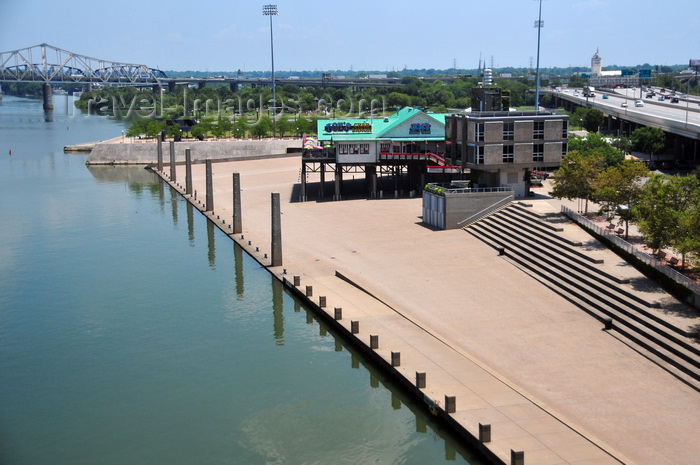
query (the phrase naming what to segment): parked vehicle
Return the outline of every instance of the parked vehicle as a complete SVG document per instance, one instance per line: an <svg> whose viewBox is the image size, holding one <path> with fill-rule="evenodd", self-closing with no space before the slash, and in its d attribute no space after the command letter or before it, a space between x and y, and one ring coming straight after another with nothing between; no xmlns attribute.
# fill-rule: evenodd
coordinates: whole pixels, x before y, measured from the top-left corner
<svg viewBox="0 0 700 465"><path fill-rule="evenodd" d="M659 164L659 168L663 170L672 170L674 167L674 162L669 160L664 160L666 161L661 161Z"/></svg>

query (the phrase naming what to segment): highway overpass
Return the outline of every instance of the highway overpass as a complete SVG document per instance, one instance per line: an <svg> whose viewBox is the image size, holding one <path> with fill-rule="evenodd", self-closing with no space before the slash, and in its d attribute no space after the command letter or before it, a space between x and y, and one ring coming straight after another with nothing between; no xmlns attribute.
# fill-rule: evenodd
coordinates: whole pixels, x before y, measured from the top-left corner
<svg viewBox="0 0 700 465"><path fill-rule="evenodd" d="M630 89L597 89L594 97L584 97L581 89L563 89L559 91L549 91L554 97L554 105L573 112L577 106L596 109L606 114L606 126L601 128L601 132L619 134L628 136L635 129L642 126L659 127L667 133L667 154L673 154L674 158L688 160L700 163L699 145L700 137L700 98L693 96L685 98L679 97L679 103L672 103L667 99L658 101L659 93L650 98L646 98L647 92L642 90L640 99L640 88ZM643 106L635 106L636 100L642 100Z"/></svg>

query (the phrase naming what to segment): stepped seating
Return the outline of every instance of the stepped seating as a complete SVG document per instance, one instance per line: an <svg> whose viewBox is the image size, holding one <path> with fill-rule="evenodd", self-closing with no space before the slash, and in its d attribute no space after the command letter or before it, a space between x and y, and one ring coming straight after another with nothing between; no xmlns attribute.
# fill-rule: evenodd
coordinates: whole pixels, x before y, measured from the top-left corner
<svg viewBox="0 0 700 465"><path fill-rule="evenodd" d="M678 327L659 317L652 309L660 306L658 302L649 301L628 286L629 280L612 275L602 268L603 260L584 250L581 243L568 239L561 234L562 228L545 221L540 217L521 205L515 203L462 228L496 250L514 264L547 286L615 331L616 336L695 389L700 391L700 351L685 328Z"/></svg>

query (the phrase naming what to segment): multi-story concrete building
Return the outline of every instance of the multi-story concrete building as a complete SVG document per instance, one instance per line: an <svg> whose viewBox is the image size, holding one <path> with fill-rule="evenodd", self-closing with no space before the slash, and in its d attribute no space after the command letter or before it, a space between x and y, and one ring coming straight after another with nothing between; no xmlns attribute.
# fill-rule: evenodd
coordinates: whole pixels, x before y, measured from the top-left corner
<svg viewBox="0 0 700 465"><path fill-rule="evenodd" d="M551 112L503 112L474 112L462 115L452 114L445 119L445 131L447 140L451 143L453 160L459 159L463 168L471 169L472 181L480 187L511 187L516 197L529 195L529 171L558 167L567 150L568 132L568 115Z"/></svg>

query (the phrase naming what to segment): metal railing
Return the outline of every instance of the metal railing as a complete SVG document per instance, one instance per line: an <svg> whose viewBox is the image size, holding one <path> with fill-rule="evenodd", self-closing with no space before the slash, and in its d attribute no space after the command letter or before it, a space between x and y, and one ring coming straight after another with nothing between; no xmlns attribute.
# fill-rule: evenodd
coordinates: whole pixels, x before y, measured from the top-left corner
<svg viewBox="0 0 700 465"><path fill-rule="evenodd" d="M509 196L504 198L484 209L457 223L461 227L466 227L472 224L480 219L509 205L513 200L513 198Z"/></svg>
<svg viewBox="0 0 700 465"><path fill-rule="evenodd" d="M602 227L567 207L562 205L561 212L575 222L579 224L612 242L619 248L632 255L647 265L652 267L671 279L689 289L697 295L700 294L700 285L684 275L650 255L640 250L604 227Z"/></svg>

